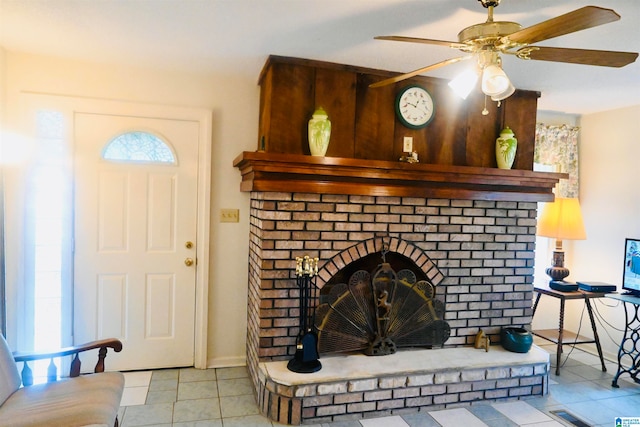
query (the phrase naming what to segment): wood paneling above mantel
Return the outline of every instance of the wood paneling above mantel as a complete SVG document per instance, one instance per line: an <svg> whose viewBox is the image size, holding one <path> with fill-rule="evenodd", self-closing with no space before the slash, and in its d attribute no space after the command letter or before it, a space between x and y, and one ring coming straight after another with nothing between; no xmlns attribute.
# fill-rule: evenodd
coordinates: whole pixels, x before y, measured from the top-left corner
<svg viewBox="0 0 640 427"><path fill-rule="evenodd" d="M488 103L489 115L480 114L487 104L484 95L478 91L464 101L451 97L448 81L425 76L420 76L381 88L369 88L370 84L399 73L297 58L270 56L260 76L260 119L257 152L242 152L233 163L242 173L241 191L281 192L483 200L528 201L553 201L552 191L559 179L568 178L566 174L533 172L536 111L539 92L518 90L499 107L495 102ZM408 84L421 85L431 93L436 104L434 120L426 127L417 130L404 127L396 117L394 104L397 94ZM331 141L325 158L308 156L308 121L314 109L322 105L332 121ZM513 170L498 169L495 157L495 139L507 124L516 134L519 141ZM403 140L410 136L421 163L411 164L397 161L404 153Z"/></svg>
<svg viewBox="0 0 640 427"><path fill-rule="evenodd" d="M260 105L259 130L256 149L272 153L309 155L308 136L308 122L316 108L322 106L333 124L327 156L395 162L404 154L404 137L412 137L413 149L422 163L490 168L498 167L495 156L495 141L504 127L509 126L516 134L518 145L513 169L532 171L533 167L537 100L540 94L534 91L518 90L510 97L499 104L488 100L478 88L464 101L452 95L448 80L425 76L417 76L385 87L369 88L371 84L400 73L297 58L269 56L260 77ZM411 84L422 86L431 93L435 104L435 115L427 127L412 130L402 124L395 113L396 98L403 88ZM490 114L481 114L485 107Z"/></svg>
<svg viewBox="0 0 640 427"><path fill-rule="evenodd" d="M554 201L553 189L559 180L568 178L568 174L475 167L427 164L331 157L318 157L303 155L260 152L242 152L232 163L242 174L241 191L280 192L301 192L305 193L436 198L541 202Z"/></svg>

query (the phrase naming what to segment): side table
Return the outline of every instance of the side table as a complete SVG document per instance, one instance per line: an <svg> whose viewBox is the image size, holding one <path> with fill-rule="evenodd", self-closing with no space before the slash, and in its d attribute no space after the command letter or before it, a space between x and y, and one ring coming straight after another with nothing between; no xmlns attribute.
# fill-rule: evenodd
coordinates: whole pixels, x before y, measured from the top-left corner
<svg viewBox="0 0 640 427"><path fill-rule="evenodd" d="M581 290L567 292L563 292L540 286L534 285L534 290L537 294L533 308L533 316L535 316L539 301L542 295L546 295L560 300L559 325L558 330L551 329L533 330L532 333L537 336L557 344L556 367L555 375L560 375L561 357L563 345L569 345L595 343L602 367L602 371L606 373L606 368L600 343L590 301L593 298L601 298L606 297L607 293L589 292ZM564 320L565 300L584 300L589 316L594 338L592 339L564 330Z"/></svg>
<svg viewBox="0 0 640 427"><path fill-rule="evenodd" d="M623 302L625 310L625 328L624 335L619 347L618 356L618 367L617 372L612 382L613 387L618 388L618 379L621 374L628 373L635 382L640 384L640 380L638 377L640 370L640 297L630 295L616 294L607 294L606 297L621 301ZM628 366L627 368L623 364Z"/></svg>

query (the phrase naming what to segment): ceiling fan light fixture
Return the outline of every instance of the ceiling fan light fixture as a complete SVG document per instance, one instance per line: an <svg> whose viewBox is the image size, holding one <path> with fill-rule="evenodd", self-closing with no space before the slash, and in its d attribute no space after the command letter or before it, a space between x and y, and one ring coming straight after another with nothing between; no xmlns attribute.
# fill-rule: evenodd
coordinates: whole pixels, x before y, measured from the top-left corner
<svg viewBox="0 0 640 427"><path fill-rule="evenodd" d="M476 86L475 82L481 75L481 89L485 96L485 101L489 97L500 105L500 101L512 95L516 91L503 69L501 55L511 54L522 60L536 60L611 67L623 67L636 61L639 53L602 50L578 49L536 46L532 44L620 20L620 16L614 10L596 6L586 6L524 28L518 23L493 19L494 8L498 6L501 0L478 0L487 10L487 21L463 28L458 34L458 42L424 38L400 36L379 36L375 39L399 41L443 46L459 50L469 55L449 59L369 85L369 87L379 87L395 83L435 69L474 57L477 61L476 77L467 72L448 83L460 97L465 99Z"/></svg>
<svg viewBox="0 0 640 427"><path fill-rule="evenodd" d="M479 76L477 72L471 69L467 69L461 73L456 77L448 83L452 90L462 99L466 99L471 92L475 87Z"/></svg>
<svg viewBox="0 0 640 427"><path fill-rule="evenodd" d="M484 68L482 76L482 92L488 96L496 96L501 94L507 90L511 84L506 74L498 64L491 64Z"/></svg>
<svg viewBox="0 0 640 427"><path fill-rule="evenodd" d="M507 89L503 92L499 94L492 96L491 95L491 100L497 102L505 99L511 96L515 92L515 88L511 82L509 82Z"/></svg>

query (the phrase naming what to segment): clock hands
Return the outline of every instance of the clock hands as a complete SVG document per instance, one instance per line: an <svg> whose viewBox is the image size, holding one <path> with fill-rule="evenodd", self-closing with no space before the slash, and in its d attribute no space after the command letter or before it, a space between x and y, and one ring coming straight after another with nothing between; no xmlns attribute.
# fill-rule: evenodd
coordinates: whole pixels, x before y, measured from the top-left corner
<svg viewBox="0 0 640 427"><path fill-rule="evenodd" d="M418 110L424 112L425 114L430 112L431 109L423 102L418 102L414 104L411 103L407 101L405 101L405 103L404 107L408 106L406 105L412 106L414 110ZM424 107L425 108L420 108L420 107Z"/></svg>

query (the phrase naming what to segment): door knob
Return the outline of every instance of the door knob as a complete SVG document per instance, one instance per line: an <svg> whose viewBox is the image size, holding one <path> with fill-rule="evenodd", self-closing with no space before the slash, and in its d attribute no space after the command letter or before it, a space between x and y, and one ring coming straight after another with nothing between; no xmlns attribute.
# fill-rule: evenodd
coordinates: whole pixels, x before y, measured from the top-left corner
<svg viewBox="0 0 640 427"><path fill-rule="evenodd" d="M185 246L187 249L191 249L193 247L193 243L191 241L187 241L185 244Z"/></svg>
<svg viewBox="0 0 640 427"><path fill-rule="evenodd" d="M194 260L190 258L186 258L184 261L184 263L186 266L190 266L194 264Z"/></svg>

